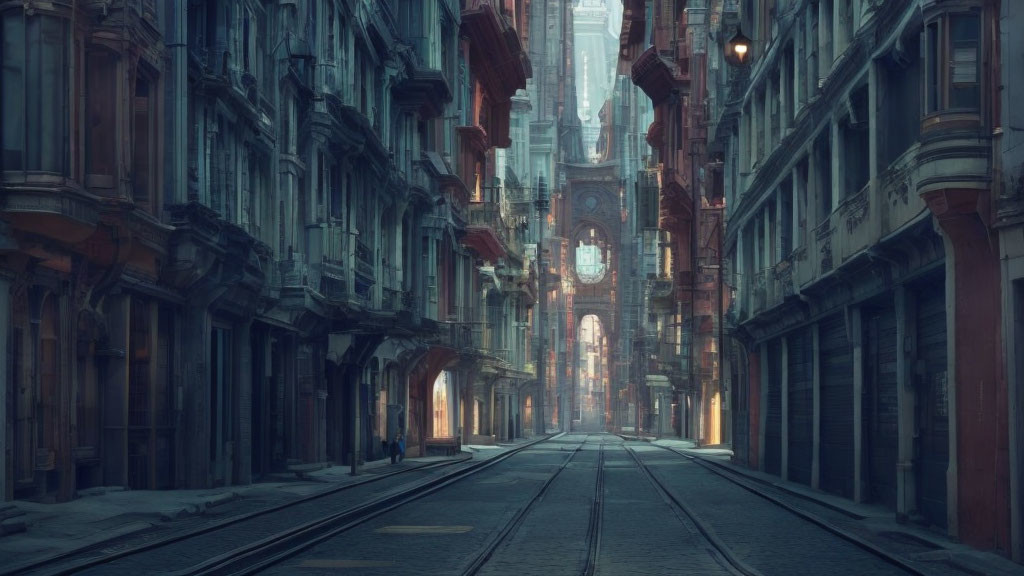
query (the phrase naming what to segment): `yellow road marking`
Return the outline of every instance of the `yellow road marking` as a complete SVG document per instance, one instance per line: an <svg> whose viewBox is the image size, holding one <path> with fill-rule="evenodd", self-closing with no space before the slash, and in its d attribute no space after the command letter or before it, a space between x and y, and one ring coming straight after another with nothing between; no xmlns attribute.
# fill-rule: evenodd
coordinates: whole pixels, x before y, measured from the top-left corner
<svg viewBox="0 0 1024 576"><path fill-rule="evenodd" d="M406 526L396 525L382 527L375 530L376 533L389 534L457 534L469 532L474 528L471 526L460 525L440 526Z"/></svg>
<svg viewBox="0 0 1024 576"><path fill-rule="evenodd" d="M303 568L341 568L386 567L395 566L395 562L389 561L383 561L344 559L307 559L297 566Z"/></svg>

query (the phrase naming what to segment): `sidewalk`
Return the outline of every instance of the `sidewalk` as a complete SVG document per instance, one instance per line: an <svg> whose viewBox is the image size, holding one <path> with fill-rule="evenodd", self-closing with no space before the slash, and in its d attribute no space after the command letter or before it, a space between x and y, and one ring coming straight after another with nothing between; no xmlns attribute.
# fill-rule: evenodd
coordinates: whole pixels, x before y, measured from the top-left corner
<svg viewBox="0 0 1024 576"><path fill-rule="evenodd" d="M945 535L917 525L897 522L892 511L879 505L861 504L793 482L783 481L778 477L731 463L732 451L728 447L714 446L697 448L693 441L678 439L649 439L652 444L676 449L692 455L699 456L716 465L760 483L766 484L797 498L793 505L801 507L800 499L808 500L843 514L843 519L824 518L838 527L864 539L895 555L914 561L947 563L960 570L979 575L1024 575L1024 567L996 553L984 552L952 540Z"/></svg>
<svg viewBox="0 0 1024 576"><path fill-rule="evenodd" d="M282 504L348 484L361 483L372 477L410 467L467 458L465 454L451 458L441 457L410 458L392 466L389 460L371 461L359 466L359 475L350 476L350 466L332 466L309 472L284 472L271 474L267 480L249 485L200 490L174 490L164 491L142 490L129 491L116 487L82 490L76 500L54 504L44 504L22 501L0 503L0 562L0 574L8 573L10 568L108 543L114 548L118 539L131 535L142 536L143 532L163 535L182 530L191 530L216 521ZM497 453L508 449L499 445Z"/></svg>

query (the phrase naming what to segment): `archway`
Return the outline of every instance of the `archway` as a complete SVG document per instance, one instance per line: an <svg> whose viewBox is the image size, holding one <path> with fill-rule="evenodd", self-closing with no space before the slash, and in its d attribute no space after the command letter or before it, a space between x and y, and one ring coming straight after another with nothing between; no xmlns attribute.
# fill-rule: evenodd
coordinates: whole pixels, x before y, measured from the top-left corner
<svg viewBox="0 0 1024 576"><path fill-rule="evenodd" d="M433 422L432 433L433 438L446 438L452 436L451 408L452 388L451 373L447 370L441 370L434 382L432 393Z"/></svg>
<svg viewBox="0 0 1024 576"><path fill-rule="evenodd" d="M522 430L528 434L533 431L533 404L531 395L527 395L524 400L523 421Z"/></svg>
<svg viewBox="0 0 1024 576"><path fill-rule="evenodd" d="M591 432L605 430L609 404L607 398L610 383L608 339L605 329L599 317L593 314L587 314L579 321L576 350L577 365L576 367L577 381L573 414L573 427L578 430Z"/></svg>
<svg viewBox="0 0 1024 576"><path fill-rule="evenodd" d="M574 238L575 274L580 283L584 285L591 285L603 282L610 271L612 247L606 234L598 227L594 225L588 225L578 230Z"/></svg>

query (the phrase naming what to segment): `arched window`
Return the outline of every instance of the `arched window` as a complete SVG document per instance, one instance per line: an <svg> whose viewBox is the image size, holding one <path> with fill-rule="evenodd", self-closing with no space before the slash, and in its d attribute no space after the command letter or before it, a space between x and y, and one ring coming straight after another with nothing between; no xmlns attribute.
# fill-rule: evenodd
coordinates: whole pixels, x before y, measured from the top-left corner
<svg viewBox="0 0 1024 576"><path fill-rule="evenodd" d="M607 273L610 252L607 240L595 227L590 227L577 236L575 252L575 263L576 274L582 284L594 284L602 281Z"/></svg>

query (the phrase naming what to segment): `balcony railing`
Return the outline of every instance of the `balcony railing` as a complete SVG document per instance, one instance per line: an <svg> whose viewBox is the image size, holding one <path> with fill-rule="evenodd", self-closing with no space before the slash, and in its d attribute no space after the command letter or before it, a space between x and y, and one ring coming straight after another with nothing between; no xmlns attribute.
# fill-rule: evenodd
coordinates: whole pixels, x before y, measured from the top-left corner
<svg viewBox="0 0 1024 576"><path fill-rule="evenodd" d="M767 305L767 282L769 269L764 269L759 271L755 274L751 288L751 298L752 296L751 308L752 312L756 312L764 310Z"/></svg>
<svg viewBox="0 0 1024 576"><path fill-rule="evenodd" d="M510 364L511 350L507 349L499 349L491 351L491 354L498 358L502 362L506 364Z"/></svg>
<svg viewBox="0 0 1024 576"><path fill-rule="evenodd" d="M532 189L527 187L521 187L519 188L505 188L504 193L508 202L513 203L531 203L535 200Z"/></svg>
<svg viewBox="0 0 1024 576"><path fill-rule="evenodd" d="M473 343L473 328L470 322L447 321L438 323L438 331L429 339L433 344L458 350L468 350L474 348Z"/></svg>
<svg viewBox="0 0 1024 576"><path fill-rule="evenodd" d="M370 280L374 277L374 269L371 256L372 251L360 240L357 240L355 253L356 257L355 266L355 272Z"/></svg>

